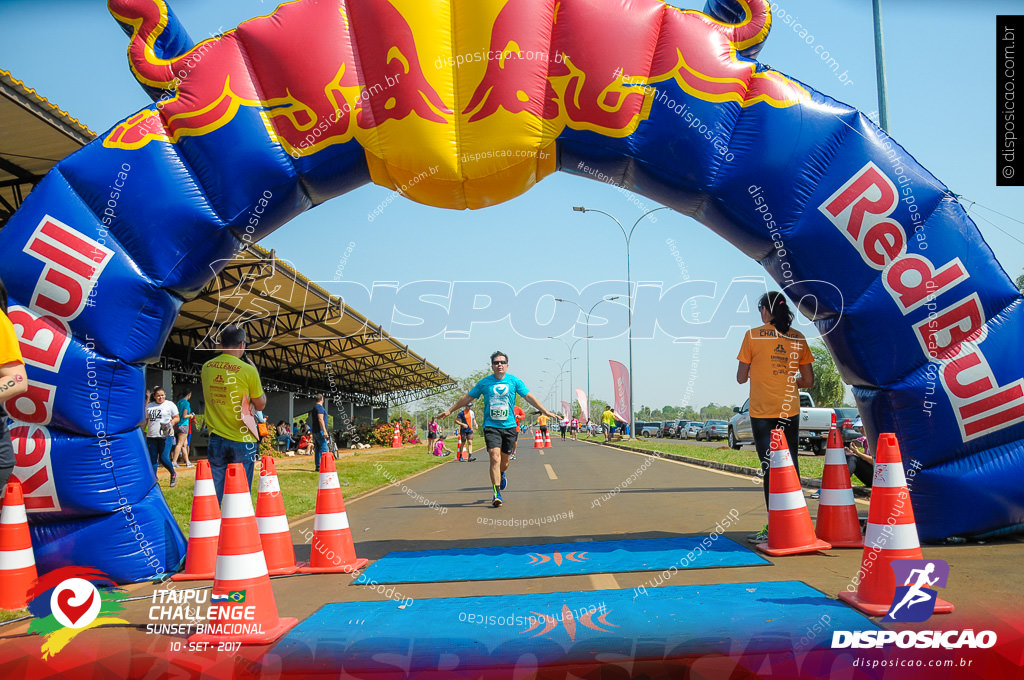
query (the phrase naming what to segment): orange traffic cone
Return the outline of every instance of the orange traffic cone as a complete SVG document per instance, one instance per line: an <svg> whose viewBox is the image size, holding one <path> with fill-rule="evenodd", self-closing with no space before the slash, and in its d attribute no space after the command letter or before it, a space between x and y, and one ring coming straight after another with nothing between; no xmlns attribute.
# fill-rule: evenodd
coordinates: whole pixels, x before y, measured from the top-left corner
<svg viewBox="0 0 1024 680"><path fill-rule="evenodd" d="M301 573L350 573L364 566L369 560L357 557L333 458L325 455L321 467L316 505L310 565L300 568Z"/></svg>
<svg viewBox="0 0 1024 680"><path fill-rule="evenodd" d="M274 575L295 574L299 568L296 564L293 545L281 494L274 459L270 456L263 456L261 463L260 479L256 510L256 516L261 542L269 573Z"/></svg>
<svg viewBox="0 0 1024 680"><path fill-rule="evenodd" d="M188 544L184 571L173 575L171 581L205 580L214 579L221 517L210 467L209 460L201 459L197 462Z"/></svg>
<svg viewBox="0 0 1024 680"><path fill-rule="evenodd" d="M892 604L896 591L895 575L890 563L895 560L923 560L897 438L893 433L880 434L875 456L875 466L868 522L864 540L861 571L865 575L860 579L856 592L844 591L838 594L840 599L869 616L881 616L886 614ZM951 613L954 608L953 604L936 598L934 613Z"/></svg>
<svg viewBox="0 0 1024 680"><path fill-rule="evenodd" d="M535 440L533 448L536 449L541 449L545 448L544 444L543 437L539 429L535 434Z"/></svg>
<svg viewBox="0 0 1024 680"><path fill-rule="evenodd" d="M828 542L834 547L862 547L863 543L857 509L854 499L841 433L834 426L829 432L815 529L817 537Z"/></svg>
<svg viewBox="0 0 1024 680"><path fill-rule="evenodd" d="M245 471L241 463L230 463L226 472L225 486L222 504L222 519L218 546L216 574L212 591L208 622L194 635L189 638L190 643L231 641L246 644L267 644L274 641L298 623L296 618L279 618L277 609L262 549Z"/></svg>
<svg viewBox="0 0 1024 680"><path fill-rule="evenodd" d="M817 538L791 456L784 432L780 429L773 429L771 433L768 524L768 542L755 545L757 549L773 556L782 556L830 549L830 544Z"/></svg>
<svg viewBox="0 0 1024 680"><path fill-rule="evenodd" d="M543 438L544 444L543 448L553 448L549 434L546 430L543 434Z"/></svg>
<svg viewBox="0 0 1024 680"><path fill-rule="evenodd" d="M0 610L17 610L25 608L29 602L28 593L37 581L37 573L28 525L21 484L18 479L12 476L8 481L0 517Z"/></svg>
<svg viewBox="0 0 1024 680"><path fill-rule="evenodd" d="M462 458L463 448L463 443L461 439L457 442L457 456L456 460L461 462Z"/></svg>
<svg viewBox="0 0 1024 680"><path fill-rule="evenodd" d="M398 448L402 447L402 437L400 431L399 425L396 423L392 444L392 448Z"/></svg>

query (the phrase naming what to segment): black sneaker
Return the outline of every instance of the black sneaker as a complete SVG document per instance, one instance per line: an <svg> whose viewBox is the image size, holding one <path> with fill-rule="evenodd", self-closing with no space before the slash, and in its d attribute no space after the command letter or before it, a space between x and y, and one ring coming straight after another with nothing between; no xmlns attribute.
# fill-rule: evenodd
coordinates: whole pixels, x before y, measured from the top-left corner
<svg viewBox="0 0 1024 680"><path fill-rule="evenodd" d="M470 456L469 456L467 460L467 462L474 462L478 459L476 457Z"/></svg>

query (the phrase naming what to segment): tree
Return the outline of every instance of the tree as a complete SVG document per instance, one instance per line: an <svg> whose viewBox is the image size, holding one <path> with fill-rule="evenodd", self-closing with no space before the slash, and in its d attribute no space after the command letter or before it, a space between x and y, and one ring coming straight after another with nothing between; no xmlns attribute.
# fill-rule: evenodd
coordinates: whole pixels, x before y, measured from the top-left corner
<svg viewBox="0 0 1024 680"><path fill-rule="evenodd" d="M837 407L842 405L845 393L845 386L840 377L828 348L820 340L810 344L810 350L815 359L814 363L815 383L813 387L807 390L818 407Z"/></svg>
<svg viewBox="0 0 1024 680"><path fill-rule="evenodd" d="M1021 292L1024 293L1024 274L1019 275L1015 281L1016 285Z"/></svg>

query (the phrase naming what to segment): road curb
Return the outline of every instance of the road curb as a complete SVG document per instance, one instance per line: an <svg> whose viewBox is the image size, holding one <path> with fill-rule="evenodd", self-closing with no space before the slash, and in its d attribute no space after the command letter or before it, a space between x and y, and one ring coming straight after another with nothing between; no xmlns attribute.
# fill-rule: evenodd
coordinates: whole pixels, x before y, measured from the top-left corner
<svg viewBox="0 0 1024 680"><path fill-rule="evenodd" d="M728 463L724 463L670 453L617 444L591 441L586 441L586 443L605 447L618 449L682 462L750 477L760 477L755 469ZM802 487L821 488L821 479L800 477ZM855 496L870 499L870 488L853 486L852 488Z"/></svg>

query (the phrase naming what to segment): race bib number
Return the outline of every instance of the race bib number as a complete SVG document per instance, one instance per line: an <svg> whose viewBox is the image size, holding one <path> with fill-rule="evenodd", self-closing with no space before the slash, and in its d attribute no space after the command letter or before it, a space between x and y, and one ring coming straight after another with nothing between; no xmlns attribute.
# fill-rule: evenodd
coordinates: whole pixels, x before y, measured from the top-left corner
<svg viewBox="0 0 1024 680"><path fill-rule="evenodd" d="M489 413L490 419L494 421L504 421L508 419L509 413L509 409L507 403L500 404L492 404Z"/></svg>

